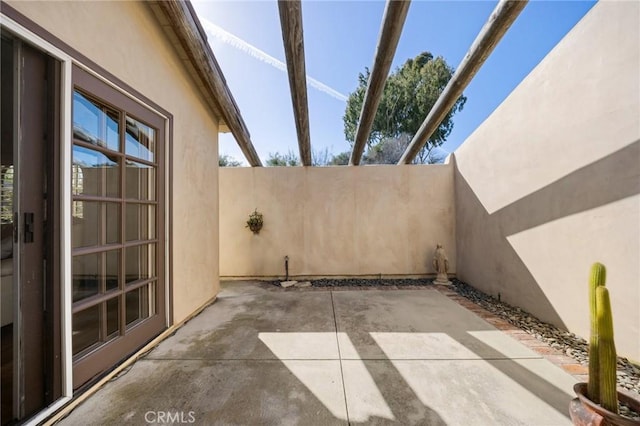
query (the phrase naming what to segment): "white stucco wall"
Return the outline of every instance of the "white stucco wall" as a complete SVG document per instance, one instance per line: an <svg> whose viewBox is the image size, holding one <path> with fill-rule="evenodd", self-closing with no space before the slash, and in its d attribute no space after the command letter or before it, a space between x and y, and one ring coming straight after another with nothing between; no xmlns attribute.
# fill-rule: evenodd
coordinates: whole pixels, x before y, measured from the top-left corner
<svg viewBox="0 0 640 426"><path fill-rule="evenodd" d="M297 277L361 276L422 276L433 273L431 260L437 243L443 243L451 262L451 272L455 273L453 170L451 165L422 166L308 167L256 168L220 168L220 272L222 277L284 278L284 256L289 255L290 275ZM256 207L264 216L264 228L257 236L244 226L249 215Z"/></svg>
<svg viewBox="0 0 640 426"><path fill-rule="evenodd" d="M170 236L173 241L173 322L179 322L215 295L219 291L218 266L218 184L217 180L218 122L202 98L198 89L158 24L151 10L144 2L86 1L55 2L45 1L9 1L9 5L153 101L173 115L173 155L166 166L173 169L173 201L171 205L173 216L173 232Z"/></svg>
<svg viewBox="0 0 640 426"><path fill-rule="evenodd" d="M617 346L621 354L640 361L640 55L640 2L603 1L597 4L455 153L456 173L456 217L458 276L477 288L494 295L501 293L502 299L523 308L544 320L567 328L584 337L589 333L587 286L590 265L598 260L608 267L608 286L611 294Z"/></svg>

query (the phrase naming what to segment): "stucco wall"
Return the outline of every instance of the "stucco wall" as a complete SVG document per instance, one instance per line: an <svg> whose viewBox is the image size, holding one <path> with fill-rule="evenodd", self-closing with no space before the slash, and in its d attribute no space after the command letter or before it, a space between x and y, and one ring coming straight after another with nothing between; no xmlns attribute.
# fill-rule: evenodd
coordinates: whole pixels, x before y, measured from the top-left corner
<svg viewBox="0 0 640 426"><path fill-rule="evenodd" d="M613 306L616 341L620 353L640 361L640 118L640 4L636 2L601 2L594 7L455 153L456 221L459 277L482 290L523 308L544 320L569 329L584 337L588 335L587 284L590 265L597 260L608 266L608 282Z"/></svg>
<svg viewBox="0 0 640 426"><path fill-rule="evenodd" d="M218 269L218 199L217 166L218 122L202 99L197 88L159 27L150 8L142 2L63 2L36 2L12 1L8 4L171 113L174 117L173 142L173 157L169 160L173 168L173 284L174 322L179 322L216 294L219 288Z"/></svg>
<svg viewBox="0 0 640 426"><path fill-rule="evenodd" d="M427 166L385 166L306 168L220 168L220 272L222 277L284 277L284 256L289 255L290 275L295 276L418 276L433 273L430 263L436 243L443 243L451 263L451 272L455 272L453 170L451 165ZM256 207L264 216L264 228L257 236L244 226L248 216Z"/></svg>

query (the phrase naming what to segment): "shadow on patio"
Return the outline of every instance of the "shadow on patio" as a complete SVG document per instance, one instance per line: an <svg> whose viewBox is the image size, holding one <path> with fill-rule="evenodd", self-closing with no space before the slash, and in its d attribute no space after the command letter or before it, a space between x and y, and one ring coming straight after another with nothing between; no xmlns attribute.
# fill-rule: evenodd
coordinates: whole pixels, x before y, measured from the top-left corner
<svg viewBox="0 0 640 426"><path fill-rule="evenodd" d="M434 289L347 291L283 290L264 283L236 282L224 284L218 300L139 361L125 374L106 385L63 420L61 424L160 424L164 423L310 425L351 424L493 425L501 424L544 425L570 424L567 410L574 378Z"/></svg>

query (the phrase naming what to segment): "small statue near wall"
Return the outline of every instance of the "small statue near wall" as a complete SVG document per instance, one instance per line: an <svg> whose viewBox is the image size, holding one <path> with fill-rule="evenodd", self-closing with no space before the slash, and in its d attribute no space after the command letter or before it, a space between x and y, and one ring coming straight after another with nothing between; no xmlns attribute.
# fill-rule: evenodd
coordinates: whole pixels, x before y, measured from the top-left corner
<svg viewBox="0 0 640 426"><path fill-rule="evenodd" d="M441 244L437 244L432 264L437 274L434 284L448 285L452 283L448 279L447 273L449 268L449 264L448 259Z"/></svg>

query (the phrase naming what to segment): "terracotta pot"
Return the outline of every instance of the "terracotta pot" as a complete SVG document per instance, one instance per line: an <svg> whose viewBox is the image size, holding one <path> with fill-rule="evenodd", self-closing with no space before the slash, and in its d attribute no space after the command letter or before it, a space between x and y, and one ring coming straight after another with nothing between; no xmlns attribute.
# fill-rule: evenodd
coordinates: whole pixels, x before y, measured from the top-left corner
<svg viewBox="0 0 640 426"><path fill-rule="evenodd" d="M573 399L570 404L570 416L575 426L640 426L640 421L627 418L616 414L605 409L591 401L587 396L587 383L576 383L573 388L578 398ZM640 412L640 400L637 399L626 393L618 392L618 399L626 405L630 407L637 412Z"/></svg>

